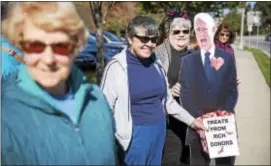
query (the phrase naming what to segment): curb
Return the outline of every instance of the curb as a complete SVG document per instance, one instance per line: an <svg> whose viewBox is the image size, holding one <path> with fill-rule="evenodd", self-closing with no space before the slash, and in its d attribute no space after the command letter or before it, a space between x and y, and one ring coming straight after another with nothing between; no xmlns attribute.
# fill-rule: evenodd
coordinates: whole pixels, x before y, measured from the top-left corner
<svg viewBox="0 0 271 166"><path fill-rule="evenodd" d="M246 45L244 45L245 47L257 49L261 51L265 54L266 54L266 55L270 60L271 54L270 56L271 52L270 54L267 52L256 47L251 46L249 47ZM240 43L235 42L237 43L232 44L232 47L241 51L247 51L243 49L243 50L238 48L238 44Z"/></svg>
<svg viewBox="0 0 271 166"><path fill-rule="evenodd" d="M271 52L270 54L267 52L256 47L251 46L249 47L247 46L245 47L257 49L261 51L265 54L266 54L266 55L270 60L270 58L271 54L270 56Z"/></svg>

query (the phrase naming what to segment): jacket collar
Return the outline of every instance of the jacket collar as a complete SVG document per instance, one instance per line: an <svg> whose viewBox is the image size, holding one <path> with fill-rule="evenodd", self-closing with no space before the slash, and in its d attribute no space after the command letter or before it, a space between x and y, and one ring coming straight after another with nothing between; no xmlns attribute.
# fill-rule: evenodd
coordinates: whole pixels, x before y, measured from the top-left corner
<svg viewBox="0 0 271 166"><path fill-rule="evenodd" d="M54 103L54 99L49 95L39 86L37 84L31 77L25 65L21 65L19 68L17 80L18 86L33 96L44 101L49 105L55 108L56 108L56 104ZM92 85L88 84L86 77L85 77L81 71L74 66L72 66L71 73L71 74L68 80L70 86L71 86L76 104L76 108L77 107L75 111L81 111L83 108L84 103L87 93L93 89ZM55 112L51 109L47 110L42 109L45 111L51 113Z"/></svg>

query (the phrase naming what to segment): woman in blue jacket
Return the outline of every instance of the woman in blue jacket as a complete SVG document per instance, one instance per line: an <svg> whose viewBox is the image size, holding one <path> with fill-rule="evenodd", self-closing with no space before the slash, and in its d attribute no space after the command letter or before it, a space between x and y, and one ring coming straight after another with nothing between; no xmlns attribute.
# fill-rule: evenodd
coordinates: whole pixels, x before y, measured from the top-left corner
<svg viewBox="0 0 271 166"><path fill-rule="evenodd" d="M3 22L3 34L16 46L22 50L24 56L25 64L19 66L18 73L11 74L2 85L2 123L1 128L2 132L1 157L3 165L115 165L115 152L113 124L112 116L108 105L104 96L97 86L88 83L86 79L83 75L73 64L73 59L84 44L86 40L86 33L84 25L71 2L20 2L14 4L8 9L10 14Z"/></svg>
<svg viewBox="0 0 271 166"><path fill-rule="evenodd" d="M116 125L116 130L115 135L124 153L124 161L126 165L161 165L162 152L164 146L166 131L166 113L172 114L174 117L195 129L204 129L203 124L195 119L174 100L168 89L168 82L161 63L152 52L156 46L158 34L158 26L156 22L150 18L145 16L137 16L128 23L127 35L129 47L113 57L105 69L101 83L101 87L113 111Z"/></svg>

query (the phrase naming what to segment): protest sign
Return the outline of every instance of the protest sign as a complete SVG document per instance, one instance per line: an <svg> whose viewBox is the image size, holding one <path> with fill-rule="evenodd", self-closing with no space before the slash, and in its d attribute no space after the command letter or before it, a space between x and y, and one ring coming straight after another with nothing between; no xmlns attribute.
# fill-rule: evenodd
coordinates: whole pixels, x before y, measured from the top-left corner
<svg viewBox="0 0 271 166"><path fill-rule="evenodd" d="M209 155L210 158L216 158L232 156L237 156L240 154L239 151L239 146L236 127L235 118L234 114L226 116L219 116L207 118L203 119L203 122L207 129L205 132Z"/></svg>

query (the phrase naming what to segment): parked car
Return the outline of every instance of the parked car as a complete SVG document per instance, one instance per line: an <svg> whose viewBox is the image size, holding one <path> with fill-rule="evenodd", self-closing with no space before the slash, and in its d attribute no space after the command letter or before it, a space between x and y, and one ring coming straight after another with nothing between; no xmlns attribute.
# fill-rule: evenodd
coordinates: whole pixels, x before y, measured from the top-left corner
<svg viewBox="0 0 271 166"><path fill-rule="evenodd" d="M271 34L269 34L265 37L265 41L271 41Z"/></svg>
<svg viewBox="0 0 271 166"><path fill-rule="evenodd" d="M87 43L83 50L76 56L74 61L75 65L76 65L80 68L83 69L87 69L94 68L96 64L97 59L96 56L96 50L94 46L92 44L88 43Z"/></svg>
<svg viewBox="0 0 271 166"><path fill-rule="evenodd" d="M110 44L108 43L120 45L124 47L127 45L127 42L122 40L114 34L110 32L106 31L104 31L103 35L103 39L104 43L106 43ZM90 32L91 35L95 37L96 37L96 33L94 32Z"/></svg>
<svg viewBox="0 0 271 166"><path fill-rule="evenodd" d="M113 33L106 31L104 32L104 36L108 43L113 43L122 44L126 44L126 43Z"/></svg>
<svg viewBox="0 0 271 166"><path fill-rule="evenodd" d="M96 38L91 33L88 38L88 41L84 48L78 55L75 59L74 62L78 67L82 69L86 69L90 68L95 67L97 60L97 55ZM124 46L117 44L107 43L103 43L103 49L105 64L107 64L114 55L115 55L124 49Z"/></svg>

